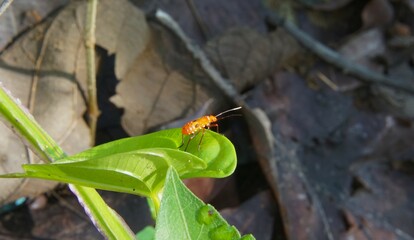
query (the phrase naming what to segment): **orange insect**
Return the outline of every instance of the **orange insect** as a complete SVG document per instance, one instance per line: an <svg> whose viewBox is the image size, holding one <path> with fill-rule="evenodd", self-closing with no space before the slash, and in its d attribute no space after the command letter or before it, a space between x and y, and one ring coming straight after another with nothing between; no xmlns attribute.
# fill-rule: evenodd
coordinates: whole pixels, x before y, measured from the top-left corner
<svg viewBox="0 0 414 240"><path fill-rule="evenodd" d="M221 119L225 118L226 117L221 118L217 118L220 116L224 114L229 112L238 110L242 108L243 107L237 107L225 111L218 114L214 116L214 115L203 116L197 119L191 121L185 124L182 128L182 144L180 147L184 144L184 135L190 135L190 138L184 150L185 152L191 140L201 131L202 131L202 136L199 143L198 148L198 150L200 150L200 146L203 138L204 137L205 129L210 129L210 127L216 127L218 133L218 125L216 122Z"/></svg>

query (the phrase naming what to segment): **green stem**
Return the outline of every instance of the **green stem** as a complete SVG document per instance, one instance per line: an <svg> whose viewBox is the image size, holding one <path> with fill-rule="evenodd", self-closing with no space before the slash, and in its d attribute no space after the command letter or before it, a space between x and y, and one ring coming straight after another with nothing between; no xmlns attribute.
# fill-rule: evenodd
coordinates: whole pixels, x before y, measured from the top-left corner
<svg viewBox="0 0 414 240"><path fill-rule="evenodd" d="M4 122L24 139L29 147L41 157L44 161L51 162L66 156L66 154L62 149L40 126L33 117L20 102L12 97L4 87L0 85L0 114L5 120ZM108 239L116 239L112 236L122 236L118 239L134 239L134 236L129 228L122 219L109 208L95 189L74 185L69 185L80 201L83 205L86 211L95 224Z"/></svg>
<svg viewBox="0 0 414 240"><path fill-rule="evenodd" d="M7 125L24 139L27 141L28 145L40 158L46 162L48 162L65 157L65 153L63 151L55 142L38 124L33 117L25 107L21 105L20 101L14 99L2 85L0 88L0 113L6 121L5 124Z"/></svg>

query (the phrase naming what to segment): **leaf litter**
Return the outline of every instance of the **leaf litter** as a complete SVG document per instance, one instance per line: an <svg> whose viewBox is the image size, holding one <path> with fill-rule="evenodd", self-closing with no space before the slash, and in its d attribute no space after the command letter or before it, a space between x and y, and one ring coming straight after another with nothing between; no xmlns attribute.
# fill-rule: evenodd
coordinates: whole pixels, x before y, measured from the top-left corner
<svg viewBox="0 0 414 240"><path fill-rule="evenodd" d="M261 109L246 113L258 159L281 212L281 218L286 239L392 239L413 239L412 192L409 187L412 183L412 94L404 93L390 87L364 82L347 74L347 70L323 62L307 51L298 48L297 42L281 26L274 32L263 20L265 11L250 1L242 1L238 7L242 14L226 19L226 14L210 15L206 13L233 7L229 0L224 8L204 8L205 2L195 4L195 11L189 11L183 3L178 4L176 9L170 7L171 13L195 41L204 45L203 49L213 64L245 97L249 107ZM213 98L216 106L230 104L174 34L156 22L146 21L142 12L122 1L114 11L109 11L108 1L101 1L100 11L110 17L98 19L98 41L99 46L116 55L114 71L119 82L113 102L124 110L122 125L129 134L137 135L175 120L190 116L203 106L207 100ZM84 103L78 88L73 85L74 79L84 89L84 69L81 35L83 10L73 3L57 14L55 20L46 21L19 39L2 54L2 74L17 83L5 85L27 105L31 101L29 85L34 79L39 83L33 109L36 118L53 129L46 128L57 140L69 138L68 125L74 124L77 132L84 123L81 117L84 110ZM380 73L412 79L412 52L409 45L399 45L400 51L390 48L390 40L398 36L395 31L388 31L390 21L402 22L411 31L413 16L407 1L402 1L389 6L386 1L372 1L368 5L358 1L338 1L334 2L302 1L291 9L291 15L303 30L348 57L357 57L358 64ZM48 124L47 119L59 118L56 105L44 104L51 100L58 104L62 102L64 120L61 125ZM45 44L43 60L36 68L45 31L50 43ZM368 17L378 5L385 11L380 18ZM53 25L58 25L66 34L53 33ZM14 153L26 152L23 146L17 146ZM249 3L254 7L250 15L245 10ZM241 216L246 216L246 209L240 208ZM204 26L205 35L200 35L200 26ZM166 1L160 1L160 6L169 6ZM195 23L196 14L203 24ZM320 79L331 82L330 88ZM250 16L254 24L245 23ZM79 100L76 105L67 98ZM283 1L267 1L276 5ZM410 31L406 31L405 36L412 36ZM59 92L58 98L50 92ZM38 76L30 75L34 69ZM64 57L57 57L60 51ZM360 20L354 16L359 13Z"/></svg>

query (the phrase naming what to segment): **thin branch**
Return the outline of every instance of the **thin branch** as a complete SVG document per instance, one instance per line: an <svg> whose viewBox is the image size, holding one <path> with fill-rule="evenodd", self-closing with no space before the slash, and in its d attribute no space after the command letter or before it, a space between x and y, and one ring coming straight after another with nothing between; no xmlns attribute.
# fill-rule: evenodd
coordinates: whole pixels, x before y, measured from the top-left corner
<svg viewBox="0 0 414 240"><path fill-rule="evenodd" d="M288 32L299 42L306 48L325 61L341 69L346 73L368 83L378 84L389 87L409 93L414 95L414 86L412 80L402 79L393 79L382 74L370 70L360 65L355 64L335 51L322 44L300 29L290 22L277 15L276 13L268 11L267 13L268 19L271 23L284 28Z"/></svg>
<svg viewBox="0 0 414 240"><path fill-rule="evenodd" d="M8 7L13 1L14 0L3 0L1 4L0 5L0 16L5 12Z"/></svg>
<svg viewBox="0 0 414 240"><path fill-rule="evenodd" d="M91 139L91 146L95 145L94 144L96 131L97 120L100 114L97 100L96 79L95 51L95 34L96 22L97 4L97 0L88 0L87 9L85 28L85 37L86 59L87 74L88 94L88 107L89 123Z"/></svg>

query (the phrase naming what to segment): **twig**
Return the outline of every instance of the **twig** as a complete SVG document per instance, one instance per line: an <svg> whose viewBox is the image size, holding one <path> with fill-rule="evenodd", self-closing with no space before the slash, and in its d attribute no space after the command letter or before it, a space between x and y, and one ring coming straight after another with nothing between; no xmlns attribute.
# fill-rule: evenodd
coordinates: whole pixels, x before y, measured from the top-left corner
<svg viewBox="0 0 414 240"><path fill-rule="evenodd" d="M86 59L87 74L88 94L88 108L89 122L91 141L91 146L95 145L94 144L96 131L97 120L100 114L97 100L96 79L95 53L95 34L96 20L97 4L97 0L88 0L87 9L85 28L85 37Z"/></svg>
<svg viewBox="0 0 414 240"><path fill-rule="evenodd" d="M175 22L169 14L161 10L157 10L155 14L156 19L161 23L172 31L185 43L187 50L191 52L194 58L198 60L200 64L203 69L209 76L214 83L224 94L238 106L246 106L245 102L237 91L235 87L230 83L230 81L222 77L220 73L211 63L208 58L202 50L188 38L177 22Z"/></svg>
<svg viewBox="0 0 414 240"><path fill-rule="evenodd" d="M13 1L14 0L3 0L1 4L0 5L0 16L3 14L8 7Z"/></svg>
<svg viewBox="0 0 414 240"><path fill-rule="evenodd" d="M339 87L324 74L323 73L318 71L316 74L317 77L324 83L332 89L332 90L337 91L339 90Z"/></svg>
<svg viewBox="0 0 414 240"><path fill-rule="evenodd" d="M288 32L305 47L322 59L347 73L356 77L363 81L370 83L378 84L400 90L414 95L414 86L411 80L402 79L400 80L390 78L384 75L370 70L360 65L355 64L338 53L322 44L301 30L292 23L284 19L273 12L268 11L267 13L268 19L271 23L282 27Z"/></svg>

